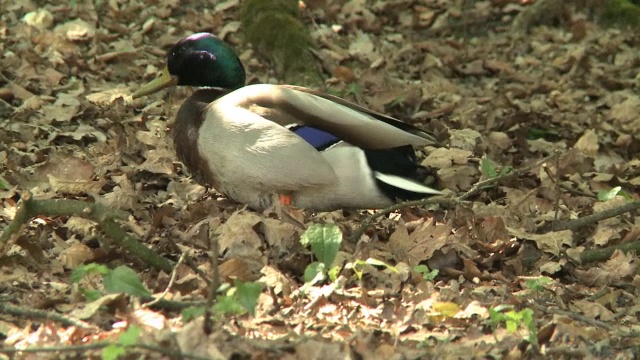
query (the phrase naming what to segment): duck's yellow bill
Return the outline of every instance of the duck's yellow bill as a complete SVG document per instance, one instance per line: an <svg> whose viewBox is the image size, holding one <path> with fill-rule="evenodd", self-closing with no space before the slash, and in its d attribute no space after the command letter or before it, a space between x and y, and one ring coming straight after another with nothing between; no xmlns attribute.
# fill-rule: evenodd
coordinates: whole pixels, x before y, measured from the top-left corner
<svg viewBox="0 0 640 360"><path fill-rule="evenodd" d="M169 73L168 67L165 67L160 74L159 77L144 85L131 95L133 99L139 98L147 95L152 94L161 90L177 84L178 79Z"/></svg>

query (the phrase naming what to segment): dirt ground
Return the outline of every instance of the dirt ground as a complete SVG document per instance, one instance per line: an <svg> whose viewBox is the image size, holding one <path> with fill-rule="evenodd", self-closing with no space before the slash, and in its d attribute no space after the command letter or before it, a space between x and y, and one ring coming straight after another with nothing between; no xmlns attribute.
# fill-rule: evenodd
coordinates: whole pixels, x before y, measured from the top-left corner
<svg viewBox="0 0 640 360"><path fill-rule="evenodd" d="M168 47L184 36L201 31L213 32L234 46L246 67L249 83L281 83L274 61L247 42L238 15L242 1L24 1L0 0L0 228L5 231L0 243L0 332L3 358L136 358L247 359L599 358L632 359L640 354L640 279L636 251L640 233L640 37L637 30L601 26L593 16L559 1L319 0L300 2L300 17L312 40L321 89L437 132L447 146L417 149L421 164L430 168L448 200L407 207L371 219L372 211L252 211L193 181L176 157L169 134L176 111L191 89L178 88L133 101L130 94L160 72ZM304 287L303 272L315 258L298 240L311 224L336 224L344 236L335 264L340 267L336 279ZM209 324L200 316L189 320L183 309L208 299L215 270L224 284L260 283L254 314L215 311ZM119 230L175 268L168 273L111 237ZM96 217L64 201L57 210L46 207L51 199L79 201L125 216L117 221ZM8 237L8 227L25 201L35 202L33 216ZM211 260L209 231L215 234L219 264ZM145 290L165 300L145 307ZM72 270L96 265L78 281ZM231 305L243 298L230 296Z"/></svg>

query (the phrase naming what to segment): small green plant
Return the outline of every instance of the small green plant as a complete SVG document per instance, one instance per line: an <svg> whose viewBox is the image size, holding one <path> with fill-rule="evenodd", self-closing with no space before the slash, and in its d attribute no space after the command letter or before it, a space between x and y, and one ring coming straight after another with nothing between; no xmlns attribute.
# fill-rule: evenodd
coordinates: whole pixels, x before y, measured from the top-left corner
<svg viewBox="0 0 640 360"><path fill-rule="evenodd" d="M217 296L213 309L216 314L223 315L227 314L234 315L241 315L248 313L253 316L257 305L258 299L262 291L262 287L259 283L251 282L242 282L235 279L233 287L228 284L223 284L217 291L222 294ZM184 322L187 322L205 313L205 307L193 307L182 310L181 314Z"/></svg>
<svg viewBox="0 0 640 360"><path fill-rule="evenodd" d="M315 257L318 261L309 264L305 270L304 279L307 286L311 286L325 280L328 274L332 276L331 280L335 280L339 271L332 268L334 262L339 250L343 236L339 228L334 224L316 224L309 227L302 235L300 241L302 245L310 247Z"/></svg>
<svg viewBox="0 0 640 360"><path fill-rule="evenodd" d="M525 282L524 287L537 293L547 289L548 285L554 284L555 282L554 280L548 277L544 276L540 276L532 279L527 279Z"/></svg>
<svg viewBox="0 0 640 360"><path fill-rule="evenodd" d="M388 269L393 272L397 273L399 269L382 261L373 258L369 258L365 260L356 260L345 265L345 269L352 269L359 280L362 280L364 273L365 268L366 270L366 265L377 266L383 267Z"/></svg>
<svg viewBox="0 0 640 360"><path fill-rule="evenodd" d="M602 190L598 192L597 196L599 201L607 201L612 199L616 197L616 196L620 196L626 199L627 200L631 201L633 200L632 196L628 193L622 190L621 186L617 186L609 190Z"/></svg>
<svg viewBox="0 0 640 360"><path fill-rule="evenodd" d="M395 108L400 109L404 108L405 107L406 97L404 96L398 96L385 105L385 110L390 110Z"/></svg>
<svg viewBox="0 0 640 360"><path fill-rule="evenodd" d="M79 285L79 290L83 295L87 301L94 301L98 299L102 296L102 291L97 289L98 285L93 282L90 275L97 275L102 278L109 273L110 269L102 264L91 263L79 267L73 270L70 279L72 283L78 283ZM90 288L79 284L84 279L88 279L87 280L91 286Z"/></svg>
<svg viewBox="0 0 640 360"><path fill-rule="evenodd" d="M413 267L413 270L421 274L424 281L432 281L436 278L440 271L436 269L432 270L431 271L427 265L418 265Z"/></svg>
<svg viewBox="0 0 640 360"><path fill-rule="evenodd" d="M489 318L494 329L500 324L504 322L508 333L515 333L518 329L523 328L527 329L528 333L525 339L531 344L537 345L537 330L533 316L533 310L526 308L520 311L515 311L512 305L500 305L489 309Z"/></svg>
<svg viewBox="0 0 640 360"><path fill-rule="evenodd" d="M505 175L513 170L511 167L507 166L504 167L498 172L495 166L489 159L483 158L480 165L482 174L488 179L491 179Z"/></svg>
<svg viewBox="0 0 640 360"><path fill-rule="evenodd" d="M124 265L118 267L112 270L103 265L92 263L77 268L72 272L71 277L72 283L78 283L83 279L89 277L89 275L96 274L102 276L104 292L109 293L123 293L132 296L136 296L145 299L150 298L152 294L142 283L137 273L132 269ZM94 288L98 287L93 285L94 289L90 289L85 287L80 287L80 290L88 301L92 301L97 299L104 293Z"/></svg>
<svg viewBox="0 0 640 360"><path fill-rule="evenodd" d="M9 190L9 184L1 175L0 178L0 190Z"/></svg>
<svg viewBox="0 0 640 360"><path fill-rule="evenodd" d="M525 136L527 140L539 140L537 139L553 140L558 139L560 135L556 129L550 128L541 128L531 127Z"/></svg>
<svg viewBox="0 0 640 360"><path fill-rule="evenodd" d="M102 351L102 360L116 360L122 356L126 354L126 350L131 347L137 344L139 338L142 331L140 327L134 325L130 325L125 332L121 333L116 343L112 343L105 347Z"/></svg>

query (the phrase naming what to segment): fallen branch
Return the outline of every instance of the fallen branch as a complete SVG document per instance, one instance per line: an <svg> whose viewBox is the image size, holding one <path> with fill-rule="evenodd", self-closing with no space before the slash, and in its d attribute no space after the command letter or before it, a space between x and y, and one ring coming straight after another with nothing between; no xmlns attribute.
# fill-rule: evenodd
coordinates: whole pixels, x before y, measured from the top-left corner
<svg viewBox="0 0 640 360"><path fill-rule="evenodd" d="M100 229L118 245L128 252L155 268L170 274L174 266L170 261L158 255L131 236L117 224L115 220L127 220L131 214L124 211L110 208L97 203L90 203L82 201L65 199L43 200L34 200L29 192L24 192L18 210L13 220L4 230L0 237L0 248L32 218L39 215L48 216L77 216L95 221Z"/></svg>
<svg viewBox="0 0 640 360"><path fill-rule="evenodd" d="M32 320L44 321L49 320L57 322L65 326L75 326L79 328L98 330L97 326L85 322L81 320L54 312L43 310L30 308L26 308L9 304L5 302L0 302L0 313L15 316L19 318L34 319Z"/></svg>
<svg viewBox="0 0 640 360"><path fill-rule="evenodd" d="M87 351L92 350L99 350L105 348L110 345L118 343L112 342L98 342L94 343L76 345L56 346L31 347L27 348L0 348L0 353L8 354L27 353L43 353L60 352L64 353L75 352L82 352L84 359L87 355ZM170 349L166 349L155 345L141 343L128 346L126 347L127 351L135 349L141 349L161 354L172 358L201 360L208 360L209 358L199 356Z"/></svg>
<svg viewBox="0 0 640 360"><path fill-rule="evenodd" d="M564 221L554 224L554 231L569 230L576 230L588 225L595 223L602 220L618 216L620 215L640 208L640 201L634 201L625 204L619 207L596 213L568 221Z"/></svg>
<svg viewBox="0 0 640 360"><path fill-rule="evenodd" d="M593 249L583 251L580 255L580 260L583 264L592 262L608 260L615 251L616 250L620 250L626 253L632 251L636 253L636 254L640 253L640 241L634 241L628 243L611 246L605 248Z"/></svg>

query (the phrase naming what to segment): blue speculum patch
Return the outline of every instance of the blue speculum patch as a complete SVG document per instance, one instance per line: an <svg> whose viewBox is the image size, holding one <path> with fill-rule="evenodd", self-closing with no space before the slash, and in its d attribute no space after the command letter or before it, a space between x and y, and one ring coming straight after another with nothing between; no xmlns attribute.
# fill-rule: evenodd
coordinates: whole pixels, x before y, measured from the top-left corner
<svg viewBox="0 0 640 360"><path fill-rule="evenodd" d="M289 129L302 138L315 148L319 150L325 149L341 140L334 135L328 132L309 126L299 126Z"/></svg>

